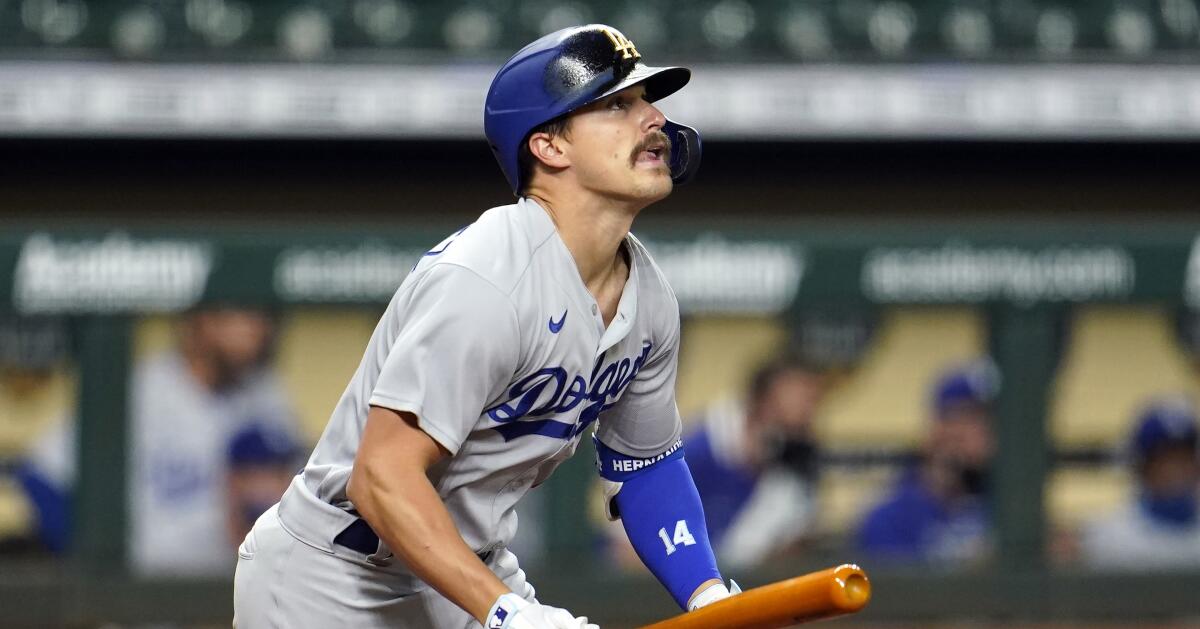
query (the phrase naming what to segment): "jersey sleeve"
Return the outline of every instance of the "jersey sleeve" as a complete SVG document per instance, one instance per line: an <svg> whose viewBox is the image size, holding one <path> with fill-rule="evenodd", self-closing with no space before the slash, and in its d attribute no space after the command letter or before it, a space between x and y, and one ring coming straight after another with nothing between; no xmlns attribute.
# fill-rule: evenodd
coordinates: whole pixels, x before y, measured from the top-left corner
<svg viewBox="0 0 1200 629"><path fill-rule="evenodd" d="M520 349L520 336L516 312L509 298L494 285L467 268L451 264L437 264L415 279L414 287L393 306L398 309L396 335L369 400L369 404L416 414L421 429L451 453L456 453L473 428L483 409L508 383L516 367Z"/></svg>
<svg viewBox="0 0 1200 629"><path fill-rule="evenodd" d="M633 457L649 457L658 455L669 449L680 439L682 424L676 403L675 386L678 364L679 336L679 319L677 305L668 313L662 313L661 347L653 349L650 357L618 401L600 416L596 433L598 439L612 449Z"/></svg>

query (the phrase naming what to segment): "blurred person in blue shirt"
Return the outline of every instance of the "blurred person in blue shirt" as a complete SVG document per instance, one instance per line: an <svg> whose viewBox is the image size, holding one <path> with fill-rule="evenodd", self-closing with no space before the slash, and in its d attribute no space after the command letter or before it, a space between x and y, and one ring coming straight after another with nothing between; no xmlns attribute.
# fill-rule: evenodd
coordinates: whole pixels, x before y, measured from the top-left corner
<svg viewBox="0 0 1200 629"><path fill-rule="evenodd" d="M991 525L988 505L989 475L995 448L992 420L992 405L999 388L999 375L990 360L982 360L948 371L937 381L932 398L933 421L919 460L904 471L893 491L868 513L858 533L860 548L879 560L963 563L985 559L991 552Z"/></svg>
<svg viewBox="0 0 1200 629"><path fill-rule="evenodd" d="M1198 515L1197 486L1200 480L1197 416L1193 407L1183 397L1154 400L1143 409L1129 439L1129 458L1138 484L1135 499L1114 513L1085 525L1081 541L1082 559L1088 565L1101 569L1149 570L1200 566L1200 519Z"/></svg>
<svg viewBox="0 0 1200 629"><path fill-rule="evenodd" d="M795 356L785 356L765 364L752 377L747 394L741 399L723 400L709 407L689 434L683 437L685 456L703 503L709 534L722 565L752 566L800 542L811 530L815 513L818 450L813 435L813 421L826 388L824 373Z"/></svg>

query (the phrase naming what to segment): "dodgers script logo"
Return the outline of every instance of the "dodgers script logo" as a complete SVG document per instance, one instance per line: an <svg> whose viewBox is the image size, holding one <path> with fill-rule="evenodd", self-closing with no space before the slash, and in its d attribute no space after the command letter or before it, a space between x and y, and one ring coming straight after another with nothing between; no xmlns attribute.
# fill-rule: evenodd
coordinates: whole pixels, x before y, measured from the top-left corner
<svg viewBox="0 0 1200 629"><path fill-rule="evenodd" d="M530 434L534 434L563 439L572 438L580 433L605 410L613 405L624 390L640 371L652 350L652 343L643 340L642 352L634 359L627 357L609 364L601 370L602 358L597 360L589 379L580 374L570 375L563 367L555 366L542 368L512 385L507 392L509 399L486 410L487 416L502 425L495 428L507 441ZM526 417L535 418L567 413L583 403L588 403L580 413L578 422L565 422L549 418L518 421Z"/></svg>

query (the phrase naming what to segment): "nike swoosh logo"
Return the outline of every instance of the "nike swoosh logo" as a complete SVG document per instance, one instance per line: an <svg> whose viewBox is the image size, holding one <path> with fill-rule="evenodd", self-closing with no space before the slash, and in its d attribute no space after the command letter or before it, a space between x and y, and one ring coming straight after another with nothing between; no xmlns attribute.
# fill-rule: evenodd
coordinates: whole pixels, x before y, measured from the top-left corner
<svg viewBox="0 0 1200 629"><path fill-rule="evenodd" d="M550 331L555 334L559 333L565 323L565 319L567 314L567 310L563 310L565 311L557 322L551 317L549 321L548 326Z"/></svg>

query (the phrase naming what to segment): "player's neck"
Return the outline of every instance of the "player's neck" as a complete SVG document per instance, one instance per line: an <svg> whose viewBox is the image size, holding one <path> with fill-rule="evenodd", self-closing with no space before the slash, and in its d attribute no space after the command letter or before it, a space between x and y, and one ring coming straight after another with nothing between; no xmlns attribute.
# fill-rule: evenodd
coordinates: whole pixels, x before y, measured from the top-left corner
<svg viewBox="0 0 1200 629"><path fill-rule="evenodd" d="M582 280L593 294L611 280L614 273L629 272L620 255L620 247L630 230L637 209L600 202L591 204L561 204L535 193L528 195L547 212L574 259Z"/></svg>

